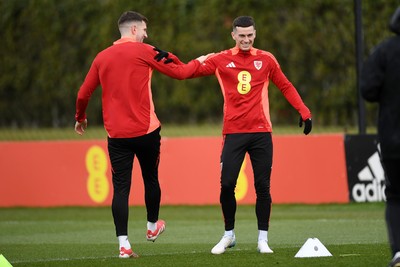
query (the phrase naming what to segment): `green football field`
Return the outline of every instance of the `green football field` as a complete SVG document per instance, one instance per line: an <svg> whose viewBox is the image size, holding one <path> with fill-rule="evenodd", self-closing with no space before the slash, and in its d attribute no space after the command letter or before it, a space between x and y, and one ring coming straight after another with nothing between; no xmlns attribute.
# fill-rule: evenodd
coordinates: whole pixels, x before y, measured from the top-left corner
<svg viewBox="0 0 400 267"><path fill-rule="evenodd" d="M195 266L319 266L344 266L386 266L390 259L390 255L384 219L384 203L370 203L354 204L304 205L274 205L270 221L269 240L270 247L274 250L274 254L259 254L256 249L257 231L253 206L238 206L235 230L238 244L221 255L211 255L210 250L220 239L224 229L220 206L161 206L160 218L165 219L167 224L166 231L153 243L145 240L146 215L144 207L130 207L129 234L134 250L140 257L136 259L118 259L118 248L110 208L106 207L85 208L77 207L51 208L0 208L0 253L14 266ZM314 236L321 241L333 256L329 257L299 258L294 257L306 240Z"/></svg>

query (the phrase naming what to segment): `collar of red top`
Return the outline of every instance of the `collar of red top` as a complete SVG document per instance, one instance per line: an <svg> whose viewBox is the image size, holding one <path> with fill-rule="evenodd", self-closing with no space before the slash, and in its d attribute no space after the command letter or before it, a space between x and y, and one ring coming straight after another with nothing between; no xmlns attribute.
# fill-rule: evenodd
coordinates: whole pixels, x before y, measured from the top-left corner
<svg viewBox="0 0 400 267"><path fill-rule="evenodd" d="M253 47L248 51L243 51L241 50L237 47L233 47L231 50L233 55L240 54L241 54L245 55L250 53L252 55L256 55L257 51L257 49Z"/></svg>
<svg viewBox="0 0 400 267"><path fill-rule="evenodd" d="M123 37L119 39L112 43L114 44L118 44L130 42L136 42L133 38L127 37Z"/></svg>

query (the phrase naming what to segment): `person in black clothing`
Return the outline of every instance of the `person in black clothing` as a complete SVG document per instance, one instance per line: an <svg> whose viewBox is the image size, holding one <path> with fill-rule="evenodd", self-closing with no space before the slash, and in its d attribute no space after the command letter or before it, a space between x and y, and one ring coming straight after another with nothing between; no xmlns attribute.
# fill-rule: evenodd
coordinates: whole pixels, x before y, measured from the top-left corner
<svg viewBox="0 0 400 267"><path fill-rule="evenodd" d="M391 250L393 258L388 267L400 267L400 7L398 7L391 19L389 25L389 29L396 34L379 44L364 64L362 72L360 88L363 98L370 102L377 102L379 106L378 131L378 137L381 148L381 158L386 176L385 182L386 186L385 192L386 196L386 212L385 216Z"/></svg>

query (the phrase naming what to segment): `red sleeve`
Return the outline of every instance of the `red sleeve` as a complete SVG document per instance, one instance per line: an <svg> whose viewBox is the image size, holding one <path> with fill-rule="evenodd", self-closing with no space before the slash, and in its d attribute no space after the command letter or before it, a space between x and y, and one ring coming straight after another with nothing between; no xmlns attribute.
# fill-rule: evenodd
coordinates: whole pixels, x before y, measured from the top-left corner
<svg viewBox="0 0 400 267"><path fill-rule="evenodd" d="M98 71L98 69L94 60L84 81L79 90L77 95L76 106L76 112L75 117L76 121L81 122L86 119L86 114L85 112L90 98L95 89L97 88L100 83Z"/></svg>
<svg viewBox="0 0 400 267"><path fill-rule="evenodd" d="M174 61L171 63L165 64L164 61L165 60L157 61L154 58L157 52L153 50L152 46L148 45L146 50L146 53L142 55L144 61L146 61L151 67L164 74L172 78L181 80L191 78L196 70L200 66L200 62L197 60L192 60L186 64L182 63L175 55L171 54L171 56Z"/></svg>
<svg viewBox="0 0 400 267"><path fill-rule="evenodd" d="M311 118L311 113L307 106L303 102L299 94L296 89L283 73L278 63L272 55L270 59L274 67L272 69L270 73L270 77L273 83L277 86L284 96L288 101L300 114L303 120Z"/></svg>
<svg viewBox="0 0 400 267"><path fill-rule="evenodd" d="M216 55L212 55L209 57L207 59L204 63L199 66L191 78L201 77L203 76L207 76L215 74L217 67L216 60L217 60L216 56L219 54L214 54Z"/></svg>
<svg viewBox="0 0 400 267"><path fill-rule="evenodd" d="M214 74L216 70L216 66L215 61L210 58L215 58L215 55L211 55L203 64L196 64L197 67L195 67L194 72L189 77L185 77L184 79L191 78L213 75ZM177 56L169 52L170 53L169 58L171 58L176 65L185 65ZM191 60L188 64L194 61L198 63L200 63L196 60ZM169 76L171 75L165 73L161 70L159 70L161 72ZM170 64L164 64L167 65L172 65L172 63L168 63ZM158 71L157 67L154 68L156 68Z"/></svg>
<svg viewBox="0 0 400 267"><path fill-rule="evenodd" d="M170 56L169 54L169 58L173 60L173 64L174 63L178 65L180 65L184 64L178 57L170 52L169 51Z"/></svg>

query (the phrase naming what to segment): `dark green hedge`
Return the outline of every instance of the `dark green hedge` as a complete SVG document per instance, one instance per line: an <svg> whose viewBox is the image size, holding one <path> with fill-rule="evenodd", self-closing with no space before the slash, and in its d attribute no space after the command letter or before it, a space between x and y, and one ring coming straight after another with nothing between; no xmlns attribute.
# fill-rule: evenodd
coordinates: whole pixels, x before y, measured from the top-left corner
<svg viewBox="0 0 400 267"><path fill-rule="evenodd" d="M240 15L250 15L255 18L257 29L256 47L273 53L280 63L283 70L299 91L307 105L311 108L316 122L321 125L345 125L353 126L357 124L357 108L355 48L354 5L353 0L197 0L54 0L0 0L1 17L0 22L1 39L0 60L0 127L57 127L73 125L76 93L95 55L118 38L117 20L123 11L136 10L149 18L147 42L173 52L186 62L200 55L232 47L234 43L230 35L232 19ZM155 72L153 79L153 94L157 113L163 122L180 123L221 121L222 112L222 96L215 76L183 81L177 81ZM364 57L368 55L373 46L391 34L387 29L388 20L393 12L400 4L400 0L363 0ZM283 124L297 123L297 115L275 87L271 85L270 92L271 115L274 123ZM89 106L88 113L91 124L101 124L101 107L100 98L101 90L97 90ZM376 108L368 104L368 121L373 123Z"/></svg>

